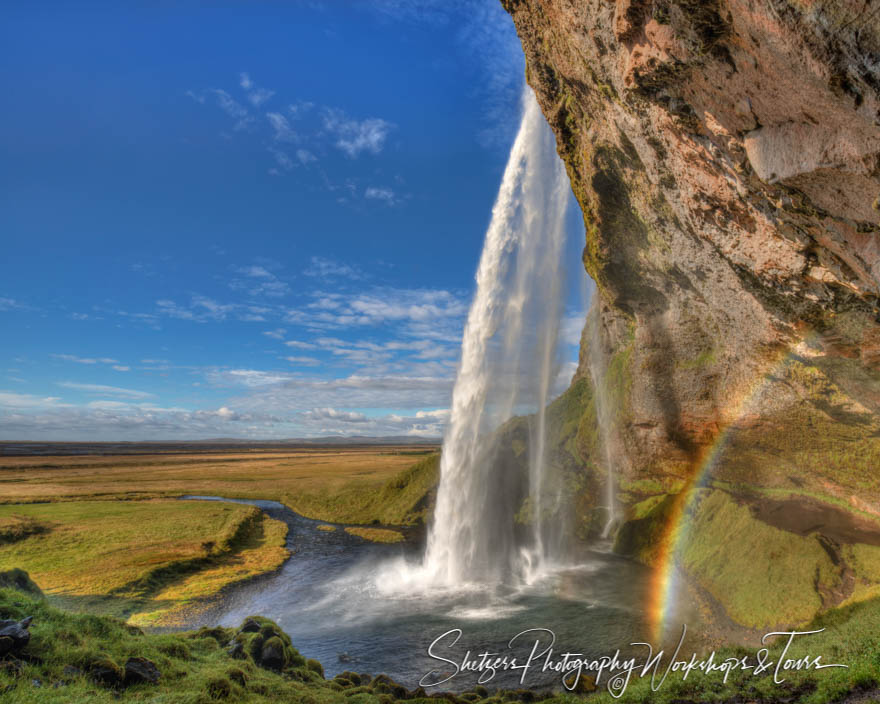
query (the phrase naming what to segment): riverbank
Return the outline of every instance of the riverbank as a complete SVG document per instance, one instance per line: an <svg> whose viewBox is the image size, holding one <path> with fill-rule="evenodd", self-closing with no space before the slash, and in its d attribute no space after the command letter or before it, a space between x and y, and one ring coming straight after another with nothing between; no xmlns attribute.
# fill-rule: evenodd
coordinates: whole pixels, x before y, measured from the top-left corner
<svg viewBox="0 0 880 704"><path fill-rule="evenodd" d="M351 540L376 540L390 543L421 534L437 472L437 455L424 448L396 447L298 449L283 453L267 451L126 456L0 457L0 570L22 567L35 576L55 604L80 611L120 617L142 626L156 627L181 626L230 588L277 571L292 551L286 546L287 524L268 516L258 507L232 503L180 502L180 497L194 492L236 499L269 499L358 535Z"/></svg>

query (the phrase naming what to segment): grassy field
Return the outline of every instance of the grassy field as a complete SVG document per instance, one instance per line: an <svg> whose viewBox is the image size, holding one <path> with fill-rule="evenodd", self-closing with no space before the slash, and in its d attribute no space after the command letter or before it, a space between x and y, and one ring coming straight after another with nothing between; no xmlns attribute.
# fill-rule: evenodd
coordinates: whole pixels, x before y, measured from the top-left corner
<svg viewBox="0 0 880 704"><path fill-rule="evenodd" d="M381 485L433 451L401 447L381 447L364 449L312 449L283 452L221 452L209 454L176 454L125 456L78 456L0 457L0 502L6 503L101 498L122 498L131 499L169 497L187 494L205 494L282 501L304 494L331 494L354 483L366 486Z"/></svg>
<svg viewBox="0 0 880 704"><path fill-rule="evenodd" d="M23 568L34 576L54 602L70 609L118 616L140 625L173 625L220 593L224 587L277 569L287 557L285 546L286 526L253 507L216 502L180 501L177 497L188 494L276 500L309 517L347 525L349 532L369 541L395 542L403 539L401 532L376 525L411 525L425 518L428 495L436 482L437 456L433 451L402 446L361 449L314 449L286 451L110 456L0 457L0 570Z"/></svg>
<svg viewBox="0 0 880 704"><path fill-rule="evenodd" d="M88 501L0 506L0 538L7 537L0 549L0 571L19 567L32 574L58 603L73 609L113 614L146 626L160 619L167 625L194 603L217 594L223 587L280 567L289 554L284 545L288 526L268 517L254 507L225 503L165 500L133 502ZM39 529L22 537L21 525Z"/></svg>

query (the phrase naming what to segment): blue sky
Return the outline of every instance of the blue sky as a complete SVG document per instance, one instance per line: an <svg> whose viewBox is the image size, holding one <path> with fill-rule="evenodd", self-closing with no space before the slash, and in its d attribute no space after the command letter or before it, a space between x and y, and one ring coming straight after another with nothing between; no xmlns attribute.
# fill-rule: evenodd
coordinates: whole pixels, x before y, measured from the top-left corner
<svg viewBox="0 0 880 704"><path fill-rule="evenodd" d="M460 341L485 228L518 118L524 64L511 21L496 0L328 2L125 3L21 3L4 7L0 24L0 77L6 98L0 117L0 229L4 253L0 291L0 439L111 440L296 437L330 435L440 435L446 416ZM578 338L583 300L575 290L566 329L569 344ZM577 265L582 238L575 235L571 260Z"/></svg>

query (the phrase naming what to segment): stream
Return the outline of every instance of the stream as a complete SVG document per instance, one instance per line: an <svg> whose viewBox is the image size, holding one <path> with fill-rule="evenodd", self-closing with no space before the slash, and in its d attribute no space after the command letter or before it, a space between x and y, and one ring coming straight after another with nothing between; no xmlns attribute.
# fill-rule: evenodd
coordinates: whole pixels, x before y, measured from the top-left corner
<svg viewBox="0 0 880 704"><path fill-rule="evenodd" d="M388 675L409 689L415 689L424 675L434 670L445 672L428 681L436 682L455 672L453 665L438 658L442 657L461 665L466 653L477 664L485 651L526 661L539 637L542 651L549 643L549 632L524 633L510 648L509 639L528 629L547 629L555 634L554 659L566 651L592 656L611 655L618 647L625 654L627 644L647 638L643 607L649 576L647 568L597 547L585 549L575 565L554 571L539 582L502 591L476 587L423 593L383 588L382 579L393 579L387 564L419 559L424 547L410 543L392 545L374 544L346 533L340 525L333 532L317 529L326 522L304 518L278 502L189 495L181 499L223 501L253 505L289 526L287 545L292 555L277 572L228 589L218 603L186 625L190 628L206 625L238 626L247 616L258 614L274 620L290 635L295 646L306 657L320 660L328 678L346 670ZM543 659L528 670L499 670L487 687L561 689L561 674L540 671ZM426 691L461 691L477 685L478 672L464 672ZM439 641L430 657L427 650L433 641L453 629L461 629L460 639L453 645L454 633Z"/></svg>

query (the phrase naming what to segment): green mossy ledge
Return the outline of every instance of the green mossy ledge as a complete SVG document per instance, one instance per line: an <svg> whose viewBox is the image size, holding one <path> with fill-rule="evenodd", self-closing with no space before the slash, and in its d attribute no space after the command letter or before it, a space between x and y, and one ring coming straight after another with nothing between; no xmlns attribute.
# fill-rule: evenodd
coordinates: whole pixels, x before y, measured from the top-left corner
<svg viewBox="0 0 880 704"><path fill-rule="evenodd" d="M587 695L595 703L652 701L658 704L752 700L816 703L843 699L848 693L877 693L877 677L880 657L880 599L848 605L816 619L810 627L827 629L804 647L831 660L848 664L850 668L819 672L794 672L782 686L773 683L772 674L749 680L736 673L724 684L714 679L671 680L657 692L650 691L650 680L634 679L622 699L614 700L584 676L578 693L539 693L528 690L491 690L480 685L463 694L412 692L384 675L344 672L327 681L321 664L300 654L274 622L257 616L248 618L238 629L217 627L188 632L158 634L146 633L115 618L70 613L52 607L25 573L15 570L0 574L0 619L20 620L31 616L29 642L24 648L0 657L0 700L26 704L71 704L124 701L164 704L209 704L213 702L294 702L305 704L380 704L446 702L453 704L500 704L510 702L573 704ZM126 675L133 661L155 676L152 681L132 682ZM743 657L743 649L722 650L719 655ZM771 657L779 657L780 643L770 646ZM803 657L799 644L788 655Z"/></svg>

